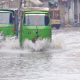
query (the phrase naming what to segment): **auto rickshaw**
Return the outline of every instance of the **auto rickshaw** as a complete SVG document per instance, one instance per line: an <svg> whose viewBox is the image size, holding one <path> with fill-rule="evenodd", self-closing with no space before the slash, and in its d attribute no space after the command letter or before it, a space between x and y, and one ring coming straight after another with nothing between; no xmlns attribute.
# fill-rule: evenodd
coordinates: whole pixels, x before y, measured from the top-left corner
<svg viewBox="0 0 80 80"><path fill-rule="evenodd" d="M49 11L43 10L38 10L40 9L34 10L33 9L31 10L28 11L28 10L23 11L23 20L22 27L20 31L20 42L21 46L22 46L25 40L29 40L33 42L34 44L39 38L40 40L47 39L50 41L51 39L51 34L52 36L51 31L51 27L50 22Z"/></svg>

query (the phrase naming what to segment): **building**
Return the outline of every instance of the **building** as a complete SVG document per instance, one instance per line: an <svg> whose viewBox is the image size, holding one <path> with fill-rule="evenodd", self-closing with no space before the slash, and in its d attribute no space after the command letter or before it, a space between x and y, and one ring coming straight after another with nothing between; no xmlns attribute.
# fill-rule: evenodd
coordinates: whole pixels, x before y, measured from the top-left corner
<svg viewBox="0 0 80 80"><path fill-rule="evenodd" d="M0 0L0 8L18 8L19 6L19 0Z"/></svg>
<svg viewBox="0 0 80 80"><path fill-rule="evenodd" d="M19 6L20 0L0 0L0 8L19 8ZM35 0L22 0L23 2L23 7L36 6L42 5L41 1L37 0L33 1Z"/></svg>

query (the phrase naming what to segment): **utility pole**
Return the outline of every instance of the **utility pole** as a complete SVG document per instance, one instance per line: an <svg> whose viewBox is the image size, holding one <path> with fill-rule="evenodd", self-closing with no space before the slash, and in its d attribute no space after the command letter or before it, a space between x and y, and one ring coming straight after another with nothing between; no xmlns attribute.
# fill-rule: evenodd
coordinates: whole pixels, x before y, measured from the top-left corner
<svg viewBox="0 0 80 80"><path fill-rule="evenodd" d="M79 18L80 11L79 7L80 9L79 0L77 0L77 9L78 19L78 24L79 22Z"/></svg>
<svg viewBox="0 0 80 80"><path fill-rule="evenodd" d="M65 26L65 6L64 1L60 0L59 1L59 7L60 11L61 23L62 26Z"/></svg>
<svg viewBox="0 0 80 80"><path fill-rule="evenodd" d="M20 34L19 38L20 42L20 46L22 47L22 15L23 17L22 12L22 0L20 0L18 12L18 15L19 19L18 17L19 22L18 29L18 33Z"/></svg>

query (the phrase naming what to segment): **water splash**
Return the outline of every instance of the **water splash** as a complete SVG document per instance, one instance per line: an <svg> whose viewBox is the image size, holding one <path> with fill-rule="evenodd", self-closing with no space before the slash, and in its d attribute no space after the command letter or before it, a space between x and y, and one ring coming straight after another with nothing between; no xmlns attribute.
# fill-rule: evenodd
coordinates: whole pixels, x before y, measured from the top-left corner
<svg viewBox="0 0 80 80"><path fill-rule="evenodd" d="M0 45L1 49L5 48L8 49L15 49L19 48L19 42L18 38L15 37L17 36L12 36L14 37L7 37L3 40L2 38L2 42L1 40Z"/></svg>
<svg viewBox="0 0 80 80"><path fill-rule="evenodd" d="M40 51L47 50L51 48L51 49L58 48L63 48L64 47L64 43L63 39L64 41L63 34L55 34L57 35L52 35L52 41L51 41L47 39L40 40L38 39L34 44L33 42L29 40L25 40L24 44L23 45L24 50L38 51ZM16 38L16 36L11 37L7 37L5 38L2 36L0 36L0 49L20 49L19 40L20 39Z"/></svg>
<svg viewBox="0 0 80 80"><path fill-rule="evenodd" d="M64 34L63 33L59 33L61 34L52 35L52 41L50 45L50 48L55 49L53 48L62 49L65 47Z"/></svg>
<svg viewBox="0 0 80 80"><path fill-rule="evenodd" d="M28 40L27 39L24 43L24 48L26 49L30 49L36 51L40 51L47 50L51 48L52 49L56 48L59 49L63 49L65 45L64 41L64 37L63 34L58 34L56 35L52 35L52 40L51 41L46 39L41 40L37 40L34 44L32 41Z"/></svg>
<svg viewBox="0 0 80 80"><path fill-rule="evenodd" d="M28 40L27 39L24 43L24 48L27 49L25 48L30 49L36 51L42 51L48 48L50 44L50 40L44 39L42 40L37 40L34 44L32 41Z"/></svg>

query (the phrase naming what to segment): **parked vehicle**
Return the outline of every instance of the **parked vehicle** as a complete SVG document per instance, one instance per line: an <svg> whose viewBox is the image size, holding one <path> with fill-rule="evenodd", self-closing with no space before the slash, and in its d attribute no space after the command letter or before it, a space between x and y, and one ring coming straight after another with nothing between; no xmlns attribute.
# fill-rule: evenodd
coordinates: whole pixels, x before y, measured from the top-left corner
<svg viewBox="0 0 80 80"><path fill-rule="evenodd" d="M60 15L60 10L58 9L52 9L51 12L51 23L52 27L56 27L54 28L59 29L61 24Z"/></svg>

